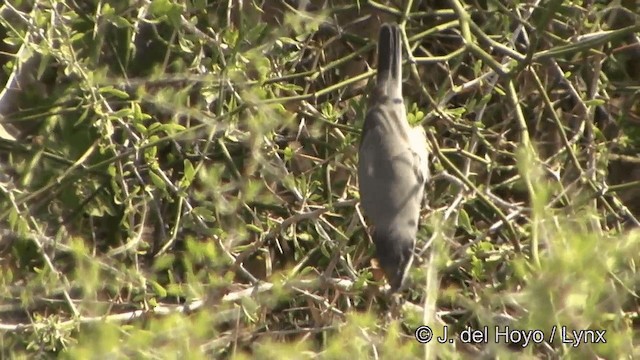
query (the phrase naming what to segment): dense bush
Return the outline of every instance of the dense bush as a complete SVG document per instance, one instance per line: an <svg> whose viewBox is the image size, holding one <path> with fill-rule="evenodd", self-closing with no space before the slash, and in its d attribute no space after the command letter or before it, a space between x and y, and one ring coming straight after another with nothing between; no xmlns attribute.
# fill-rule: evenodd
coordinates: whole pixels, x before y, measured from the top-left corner
<svg viewBox="0 0 640 360"><path fill-rule="evenodd" d="M637 293L640 240L637 217L640 213L639 107L640 49L638 5L631 1L438 1L230 1L196 0L104 1L14 0L0 6L2 83L6 85L0 95L0 350L6 357L137 358L193 357L282 358L544 357L611 358L636 355ZM356 171L358 139L375 69L376 34L382 22L399 22L406 43L405 96L410 121L428 129L434 177L429 183L409 289L399 297L386 296L358 202ZM545 335L540 343L495 343L494 336L507 327ZM585 335L604 334L605 343L573 344L561 341L562 330L592 330ZM419 344L413 332L428 324L438 336L446 330L453 342ZM489 342L464 342L470 330L488 329Z"/></svg>

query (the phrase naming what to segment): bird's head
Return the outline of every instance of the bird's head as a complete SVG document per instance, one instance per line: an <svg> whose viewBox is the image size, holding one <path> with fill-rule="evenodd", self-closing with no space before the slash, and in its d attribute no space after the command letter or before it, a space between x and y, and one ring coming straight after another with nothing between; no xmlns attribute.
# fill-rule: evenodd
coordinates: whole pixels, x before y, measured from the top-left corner
<svg viewBox="0 0 640 360"><path fill-rule="evenodd" d="M403 236L389 232L381 231L378 229L373 233L373 238L376 248L376 256L381 267L391 287L391 292L400 291L404 284L413 260L413 253L415 245L415 240L407 236Z"/></svg>

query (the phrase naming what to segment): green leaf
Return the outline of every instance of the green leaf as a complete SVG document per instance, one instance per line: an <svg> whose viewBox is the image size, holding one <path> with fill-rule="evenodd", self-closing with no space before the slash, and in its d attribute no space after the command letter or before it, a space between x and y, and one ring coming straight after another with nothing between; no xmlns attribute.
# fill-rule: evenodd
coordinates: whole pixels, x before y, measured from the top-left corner
<svg viewBox="0 0 640 360"><path fill-rule="evenodd" d="M128 28L132 26L130 22L125 18L121 16L115 16L111 18L110 17L110 22L116 27L120 29L123 29Z"/></svg>
<svg viewBox="0 0 640 360"><path fill-rule="evenodd" d="M168 0L153 0L149 8L151 13L155 16L159 18L166 17L173 26L177 27L180 25L181 15L183 14L184 10L182 5L174 3Z"/></svg>
<svg viewBox="0 0 640 360"><path fill-rule="evenodd" d="M588 107L593 106L600 106L605 104L605 100L601 99L591 99L593 100L589 100L585 101L585 105Z"/></svg>
<svg viewBox="0 0 640 360"><path fill-rule="evenodd" d="M462 228L471 233L474 233L468 213L463 209L462 208L459 212L458 221L458 226L462 227Z"/></svg>
<svg viewBox="0 0 640 360"><path fill-rule="evenodd" d="M195 169L191 161L187 159L185 159L183 163L184 167L184 175L183 179L188 183L187 186L192 182L195 177Z"/></svg>
<svg viewBox="0 0 640 360"><path fill-rule="evenodd" d="M246 229L256 233L258 234L262 234L264 231L259 227L253 224L246 224Z"/></svg>
<svg viewBox="0 0 640 360"><path fill-rule="evenodd" d="M186 130L186 129L183 125L176 123L169 123L165 124L161 124L161 125L158 129L158 131L163 131L169 135L172 135Z"/></svg>
<svg viewBox="0 0 640 360"><path fill-rule="evenodd" d="M289 161L294 157L295 153L295 151L289 146L288 146L284 149L283 154L284 152L284 159L285 161Z"/></svg>
<svg viewBox="0 0 640 360"><path fill-rule="evenodd" d="M129 94L121 90L117 89L112 86L106 86L108 87L103 87L99 89L99 94L111 95L115 96L121 99L127 99L129 98Z"/></svg>
<svg viewBox="0 0 640 360"><path fill-rule="evenodd" d="M150 174L150 177L154 185L158 188L164 190L166 189L166 184L162 178L154 172L152 171L148 174Z"/></svg>
<svg viewBox="0 0 640 360"><path fill-rule="evenodd" d="M102 6L101 11L101 15L104 16L110 16L115 14L115 9L108 3L106 3Z"/></svg>
<svg viewBox="0 0 640 360"><path fill-rule="evenodd" d="M158 297L163 298L167 296L167 293L166 289L157 282L152 280L148 280L153 288L156 295L158 295Z"/></svg>
<svg viewBox="0 0 640 360"><path fill-rule="evenodd" d="M192 211L194 214L202 217L207 221L214 221L215 219L215 214L209 209L202 207L195 207Z"/></svg>

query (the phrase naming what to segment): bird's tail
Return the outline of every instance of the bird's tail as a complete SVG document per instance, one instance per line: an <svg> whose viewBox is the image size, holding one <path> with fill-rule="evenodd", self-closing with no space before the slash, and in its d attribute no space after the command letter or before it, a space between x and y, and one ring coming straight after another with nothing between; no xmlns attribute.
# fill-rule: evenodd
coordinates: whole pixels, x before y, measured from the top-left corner
<svg viewBox="0 0 640 360"><path fill-rule="evenodd" d="M379 33L378 52L378 62L377 87L380 95L387 96L394 98L402 98L402 47L400 31L399 27L395 24L385 24L382 25Z"/></svg>

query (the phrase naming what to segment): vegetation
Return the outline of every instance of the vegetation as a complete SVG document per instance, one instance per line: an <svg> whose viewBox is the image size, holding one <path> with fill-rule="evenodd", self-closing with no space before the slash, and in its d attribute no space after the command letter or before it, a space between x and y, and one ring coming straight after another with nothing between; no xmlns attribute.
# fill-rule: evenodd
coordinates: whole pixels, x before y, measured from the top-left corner
<svg viewBox="0 0 640 360"><path fill-rule="evenodd" d="M568 1L528 2L512 0L322 1L253 1L177 0L117 1L7 0L0 8L2 84L0 99L0 353L3 358L297 358L615 358L640 356L637 339L640 234L637 230L640 201L639 121L640 49L638 5L632 1ZM401 298L387 296L358 203L356 170L359 135L373 78L377 31L382 22L399 22L406 43L405 96L410 121L427 128L433 177L429 183L410 285ZM420 344L414 337L426 335L428 325L437 337L447 332L452 342ZM493 341L507 327L529 332L512 334L513 344ZM467 342L470 331L487 328L488 340ZM586 330L578 347L561 331Z"/></svg>

